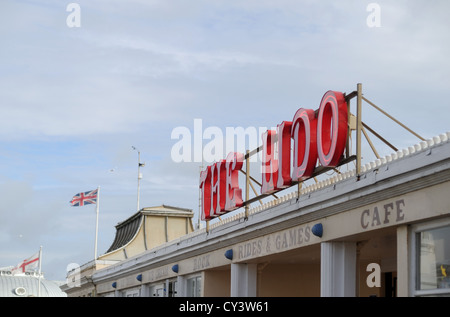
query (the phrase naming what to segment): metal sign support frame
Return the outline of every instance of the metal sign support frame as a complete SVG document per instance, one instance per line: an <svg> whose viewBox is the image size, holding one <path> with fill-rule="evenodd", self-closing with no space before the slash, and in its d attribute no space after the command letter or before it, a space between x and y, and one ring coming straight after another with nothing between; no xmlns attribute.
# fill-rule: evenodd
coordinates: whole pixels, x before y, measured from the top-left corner
<svg viewBox="0 0 450 317"><path fill-rule="evenodd" d="M374 130L362 121L362 115L363 101L396 123L424 142L425 139L369 100L363 96L362 89L362 84L358 83L355 91L345 95L345 99L347 103L348 111L348 132L347 143L345 153L337 167L325 167L318 165L315 169L314 173L311 178L317 179L315 177L331 170L341 173L336 168L356 160L356 176L358 181L361 175L362 157L362 139L363 135L377 158L379 158L379 155L367 133L366 129L388 146L395 151L399 150ZM262 199L271 195L278 198L274 193L268 194L258 194L252 183L253 182L260 187L263 185L250 175L250 157L251 157L264 149L260 146L252 150L247 150L244 156L245 163L245 171L240 170L245 176L245 200L243 204L245 211L244 221L248 220L250 205L258 200L262 204ZM351 154L351 140L353 131L356 131L356 154ZM350 101L356 97L356 117L350 112ZM290 187L297 185L298 189L297 197L300 197L300 193L303 182L293 182ZM256 196L250 198L250 186ZM206 232L209 233L209 219L206 222ZM274 143L278 141L275 136Z"/></svg>

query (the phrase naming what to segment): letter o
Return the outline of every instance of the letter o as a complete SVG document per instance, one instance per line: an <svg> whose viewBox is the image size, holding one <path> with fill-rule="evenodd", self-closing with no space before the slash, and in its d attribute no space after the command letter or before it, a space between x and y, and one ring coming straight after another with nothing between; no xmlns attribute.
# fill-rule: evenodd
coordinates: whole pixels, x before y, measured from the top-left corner
<svg viewBox="0 0 450 317"><path fill-rule="evenodd" d="M315 110L299 108L294 116L291 131L291 136L294 141L293 152L293 164L292 179L295 181L300 181L311 176L314 171L317 159L317 147L316 142L317 138L316 134L317 128L317 121L315 118Z"/></svg>
<svg viewBox="0 0 450 317"><path fill-rule="evenodd" d="M317 151L319 160L322 166L328 166L333 167L337 165L342 155L346 145L348 130L347 104L342 93L333 91L329 91L324 94L319 108L317 128Z"/></svg>

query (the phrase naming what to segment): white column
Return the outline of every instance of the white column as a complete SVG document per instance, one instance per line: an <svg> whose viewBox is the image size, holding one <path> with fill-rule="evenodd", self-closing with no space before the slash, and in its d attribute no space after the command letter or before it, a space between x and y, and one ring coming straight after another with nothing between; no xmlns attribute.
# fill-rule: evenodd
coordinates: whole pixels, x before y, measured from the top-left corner
<svg viewBox="0 0 450 317"><path fill-rule="evenodd" d="M397 297L405 297L409 296L409 270L410 264L408 260L409 258L408 254L409 252L409 244L408 229L407 225L397 227Z"/></svg>
<svg viewBox="0 0 450 317"><path fill-rule="evenodd" d="M356 242L325 242L321 244L321 297L352 297L356 296Z"/></svg>
<svg viewBox="0 0 450 317"><path fill-rule="evenodd" d="M186 278L183 276L179 275L178 277L177 275L177 292L176 297L186 297L187 295L187 289Z"/></svg>
<svg viewBox="0 0 450 317"><path fill-rule="evenodd" d="M164 292L163 297L169 297L169 279L166 279L164 283Z"/></svg>
<svg viewBox="0 0 450 317"><path fill-rule="evenodd" d="M150 297L150 292L149 285L145 284L142 284L140 288L140 297Z"/></svg>
<svg viewBox="0 0 450 317"><path fill-rule="evenodd" d="M231 264L231 297L255 297L257 288L257 264Z"/></svg>

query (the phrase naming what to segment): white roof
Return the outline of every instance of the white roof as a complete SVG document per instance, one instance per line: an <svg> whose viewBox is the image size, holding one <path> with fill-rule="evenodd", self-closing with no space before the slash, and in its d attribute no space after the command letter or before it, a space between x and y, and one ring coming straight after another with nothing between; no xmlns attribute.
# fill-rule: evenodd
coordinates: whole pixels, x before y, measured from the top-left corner
<svg viewBox="0 0 450 317"><path fill-rule="evenodd" d="M38 291L39 283L41 284L40 291L40 297L67 297L67 294L62 291L56 282L46 280L41 276L40 280L38 273L28 272L24 274L16 275L12 275L10 271L0 271L0 297L38 297Z"/></svg>

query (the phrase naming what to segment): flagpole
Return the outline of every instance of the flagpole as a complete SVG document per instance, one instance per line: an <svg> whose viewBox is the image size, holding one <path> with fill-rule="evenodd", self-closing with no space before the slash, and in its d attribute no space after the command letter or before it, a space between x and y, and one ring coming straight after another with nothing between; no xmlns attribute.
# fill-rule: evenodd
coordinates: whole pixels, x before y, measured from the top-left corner
<svg viewBox="0 0 450 317"><path fill-rule="evenodd" d="M38 297L42 296L41 295L41 272L42 256L42 246L40 246L39 255L39 261L38 278Z"/></svg>
<svg viewBox="0 0 450 317"><path fill-rule="evenodd" d="M98 186L97 196L96 207L96 226L95 239L94 256L94 262L97 258L97 249L98 231L98 224L99 210L100 192L100 186Z"/></svg>

